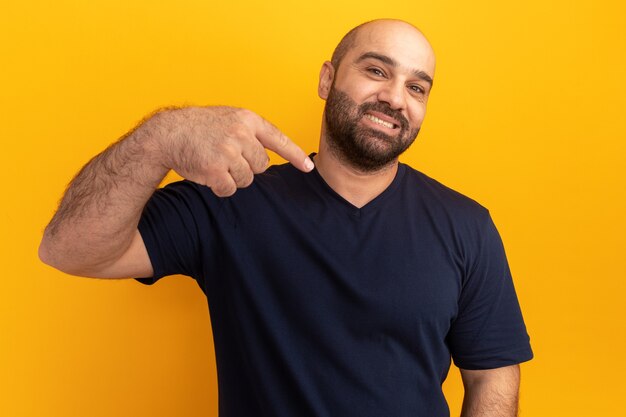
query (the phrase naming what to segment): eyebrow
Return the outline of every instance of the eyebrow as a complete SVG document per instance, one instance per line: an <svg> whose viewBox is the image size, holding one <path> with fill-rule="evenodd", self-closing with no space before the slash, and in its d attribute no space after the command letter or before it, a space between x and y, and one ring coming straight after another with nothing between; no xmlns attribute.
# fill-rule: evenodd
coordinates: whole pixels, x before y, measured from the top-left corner
<svg viewBox="0 0 626 417"><path fill-rule="evenodd" d="M356 61L357 63L367 59L375 59L380 61L394 68L398 67L398 63L393 59L391 57L374 52L366 52L360 56ZM433 81L432 77L428 75L425 71L421 70L413 70L413 75L422 80L428 83L432 89Z"/></svg>

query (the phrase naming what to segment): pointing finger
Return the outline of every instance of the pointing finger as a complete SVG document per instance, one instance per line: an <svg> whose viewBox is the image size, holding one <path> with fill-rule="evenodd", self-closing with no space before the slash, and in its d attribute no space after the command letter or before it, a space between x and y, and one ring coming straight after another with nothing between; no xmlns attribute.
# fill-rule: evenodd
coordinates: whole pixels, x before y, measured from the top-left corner
<svg viewBox="0 0 626 417"><path fill-rule="evenodd" d="M282 132L268 121L260 117L260 125L257 131L256 136L259 141L264 147L273 151L294 165L295 167L304 172L309 172L313 169L314 164L305 152Z"/></svg>
<svg viewBox="0 0 626 417"><path fill-rule="evenodd" d="M269 158L266 151L264 147L258 140L255 135L254 137L242 146L242 153L243 157L248 163L250 168L254 174L256 174L264 172L268 166L269 162Z"/></svg>

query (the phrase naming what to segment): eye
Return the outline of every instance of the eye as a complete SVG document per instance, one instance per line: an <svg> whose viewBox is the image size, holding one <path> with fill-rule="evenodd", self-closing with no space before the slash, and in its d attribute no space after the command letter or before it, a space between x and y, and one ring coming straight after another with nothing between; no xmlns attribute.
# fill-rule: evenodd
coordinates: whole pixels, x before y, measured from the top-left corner
<svg viewBox="0 0 626 417"><path fill-rule="evenodd" d="M424 94L425 92L425 90L419 85L411 85L410 84L409 89L416 93L420 94Z"/></svg>
<svg viewBox="0 0 626 417"><path fill-rule="evenodd" d="M385 77L385 74L380 68L376 67L370 67L372 68L367 68L367 71L376 76L381 77Z"/></svg>

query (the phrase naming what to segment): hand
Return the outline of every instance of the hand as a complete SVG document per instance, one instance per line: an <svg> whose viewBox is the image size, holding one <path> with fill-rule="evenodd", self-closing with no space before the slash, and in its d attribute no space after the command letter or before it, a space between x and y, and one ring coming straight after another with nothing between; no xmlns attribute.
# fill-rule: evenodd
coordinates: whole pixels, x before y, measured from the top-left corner
<svg viewBox="0 0 626 417"><path fill-rule="evenodd" d="M268 121L248 110L228 107L189 107L172 110L168 110L161 114L157 114L157 119L164 123L166 130L161 138L160 145L165 165L186 179L210 187L217 196L229 196L235 193L237 189L249 186L253 180L253 175L263 172L268 167L269 157L264 149L270 149L290 162L297 168L305 172L313 170L313 163L304 151Z"/></svg>

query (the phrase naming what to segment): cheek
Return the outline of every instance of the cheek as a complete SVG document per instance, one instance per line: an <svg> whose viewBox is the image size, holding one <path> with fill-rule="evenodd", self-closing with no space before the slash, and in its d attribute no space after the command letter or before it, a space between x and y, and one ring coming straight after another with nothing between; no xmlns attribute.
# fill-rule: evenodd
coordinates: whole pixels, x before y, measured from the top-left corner
<svg viewBox="0 0 626 417"><path fill-rule="evenodd" d="M420 104L413 107L410 112L410 124L414 126L415 127L417 127L421 126L426 114L426 104L424 103L420 103Z"/></svg>
<svg viewBox="0 0 626 417"><path fill-rule="evenodd" d="M357 103L373 102L377 101L378 93L375 85L371 85L367 83L363 83L357 86L351 86L346 90L342 90L345 92L351 97L351 99Z"/></svg>

